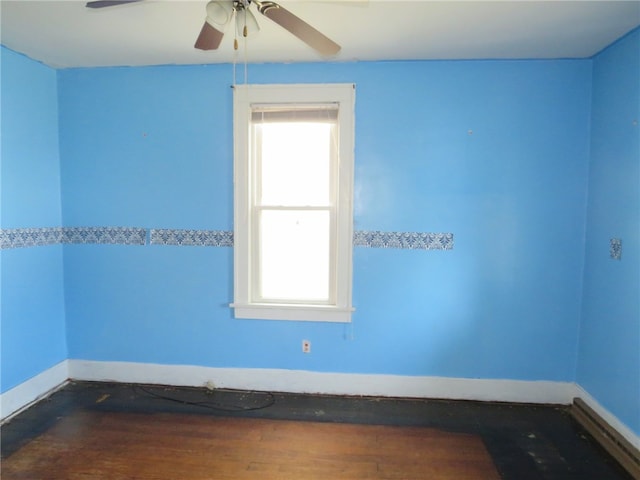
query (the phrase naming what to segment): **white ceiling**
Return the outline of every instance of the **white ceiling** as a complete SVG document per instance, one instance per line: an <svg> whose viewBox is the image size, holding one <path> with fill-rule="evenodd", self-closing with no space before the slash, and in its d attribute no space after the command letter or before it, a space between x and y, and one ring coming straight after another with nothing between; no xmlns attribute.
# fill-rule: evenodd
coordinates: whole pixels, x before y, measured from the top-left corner
<svg viewBox="0 0 640 480"><path fill-rule="evenodd" d="M488 1L312 0L280 0L281 5L317 28L343 47L333 61L425 59L580 58L591 56L640 24L640 1ZM205 52L192 48L204 21L206 1L153 0L102 9L87 9L82 1L2 1L0 3L1 43L7 47L56 68L79 67L226 63L234 60L232 27L218 50ZM267 18L255 13L262 30L249 38L245 49L241 47L237 54L237 61L261 62L294 62L323 60L313 50Z"/></svg>

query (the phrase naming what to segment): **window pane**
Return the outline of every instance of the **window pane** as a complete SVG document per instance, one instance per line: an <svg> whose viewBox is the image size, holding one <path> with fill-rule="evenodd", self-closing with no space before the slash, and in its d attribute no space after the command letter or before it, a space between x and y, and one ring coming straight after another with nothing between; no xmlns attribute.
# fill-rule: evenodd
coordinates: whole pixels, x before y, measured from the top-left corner
<svg viewBox="0 0 640 480"><path fill-rule="evenodd" d="M297 211L267 210L262 212L260 226L260 289L264 300L287 299L297 301L311 300L316 301L329 301L330 249L330 215L328 211Z"/></svg>
<svg viewBox="0 0 640 480"><path fill-rule="evenodd" d="M325 123L266 123L255 127L262 129L262 142L260 155L261 163L261 197L258 201L261 205L306 206L327 206L330 202L330 170L331 124Z"/></svg>

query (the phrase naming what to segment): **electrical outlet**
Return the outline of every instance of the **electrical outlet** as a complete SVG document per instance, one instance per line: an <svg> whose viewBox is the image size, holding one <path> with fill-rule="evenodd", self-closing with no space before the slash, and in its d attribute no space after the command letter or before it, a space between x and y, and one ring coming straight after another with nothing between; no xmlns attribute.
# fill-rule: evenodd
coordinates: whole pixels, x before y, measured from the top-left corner
<svg viewBox="0 0 640 480"><path fill-rule="evenodd" d="M308 340L302 340L302 352L305 353L310 353L311 351L311 342Z"/></svg>

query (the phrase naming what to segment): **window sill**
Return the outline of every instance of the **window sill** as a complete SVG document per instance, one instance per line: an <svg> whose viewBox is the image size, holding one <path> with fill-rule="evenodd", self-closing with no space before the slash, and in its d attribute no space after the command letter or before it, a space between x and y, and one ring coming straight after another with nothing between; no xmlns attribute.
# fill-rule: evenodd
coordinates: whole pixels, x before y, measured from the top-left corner
<svg viewBox="0 0 640 480"><path fill-rule="evenodd" d="M273 304L240 304L234 303L229 305L234 309L234 317L240 319L253 319L320 322L345 323L351 322L351 315L355 308L341 308L333 306L311 305Z"/></svg>

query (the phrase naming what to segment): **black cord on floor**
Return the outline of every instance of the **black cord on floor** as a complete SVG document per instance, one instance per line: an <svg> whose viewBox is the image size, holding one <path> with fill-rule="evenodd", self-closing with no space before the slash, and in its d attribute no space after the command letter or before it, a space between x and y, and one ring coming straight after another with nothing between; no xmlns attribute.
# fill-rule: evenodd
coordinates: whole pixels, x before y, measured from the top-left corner
<svg viewBox="0 0 640 480"><path fill-rule="evenodd" d="M269 392L259 392L253 391L241 392L242 395L263 396L267 399L262 403L255 406L240 405L213 401L195 401L169 396L171 395L161 394L139 385L134 387L135 390L139 390L149 396L166 401L205 408L213 410L228 412L245 412L259 410L267 408L271 406L275 403L275 398L273 394ZM209 395L215 395L215 390L207 393Z"/></svg>

